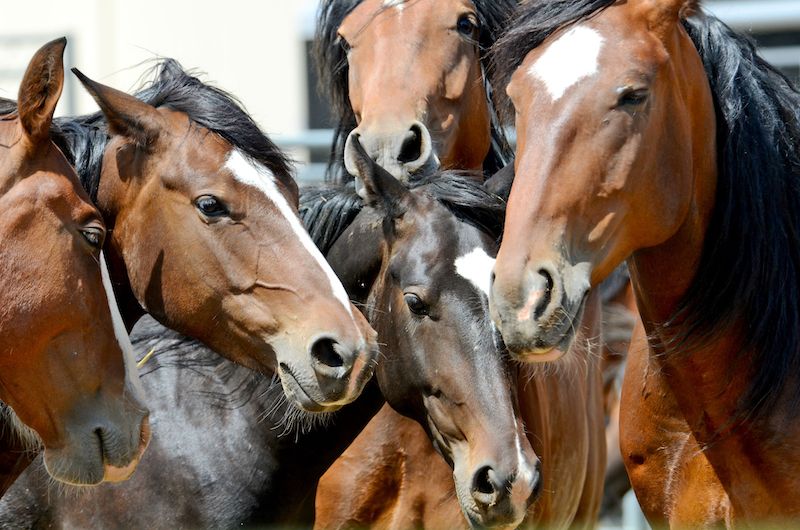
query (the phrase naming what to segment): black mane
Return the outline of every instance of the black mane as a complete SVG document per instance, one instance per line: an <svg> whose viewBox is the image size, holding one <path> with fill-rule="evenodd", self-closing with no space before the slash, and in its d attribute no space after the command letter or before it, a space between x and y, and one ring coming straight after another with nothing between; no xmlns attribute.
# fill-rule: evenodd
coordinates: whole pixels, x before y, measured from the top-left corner
<svg viewBox="0 0 800 530"><path fill-rule="evenodd" d="M346 53L338 38L338 30L344 20L363 0L323 0L319 7L313 55L318 76L320 93L330 100L337 121L326 178L329 182L353 179L344 168L343 157L347 135L356 127L355 116L349 101L348 66ZM472 0L478 14L481 31L478 44L483 65L488 68L488 52L507 24L509 16L517 9L517 0ZM488 77L484 75L491 118L491 147L484 164L484 171L488 174L493 174L513 159L513 152L505 136L493 104L493 89Z"/></svg>
<svg viewBox="0 0 800 530"><path fill-rule="evenodd" d="M264 165L291 190L296 190L289 160L260 129L236 98L220 89L204 83L196 77L185 71L178 62L172 59L165 59L154 65L152 81L134 95L139 99L156 107L164 107L187 114L192 122L217 134L248 156ZM53 126L53 138L77 170L82 184L94 201L97 192L103 153L108 142L107 125L101 111L86 116L55 119Z"/></svg>
<svg viewBox="0 0 800 530"><path fill-rule="evenodd" d="M474 173L459 171L445 171L411 182L411 189L427 194L441 203L462 222L466 222L485 232L499 242L501 238L505 214L505 201L487 190ZM314 242L325 255L333 244L352 222L365 205L362 199L356 194L352 183L345 184L330 184L302 189L300 199L300 215Z"/></svg>
<svg viewBox="0 0 800 530"><path fill-rule="evenodd" d="M762 422L781 399L788 396L796 407L800 402L800 318L800 115L800 94L785 76L758 56L753 40L739 34L713 16L701 12L683 22L703 62L715 102L718 132L718 179L715 205L696 274L674 316L662 325L678 335L669 346L668 356L705 346L724 333L736 333L741 339L739 356L753 367L750 383L740 400L738 417ZM541 0L527 4L514 27L498 43L494 58L496 80L508 80L530 50L559 28L585 19L612 4L613 0Z"/></svg>

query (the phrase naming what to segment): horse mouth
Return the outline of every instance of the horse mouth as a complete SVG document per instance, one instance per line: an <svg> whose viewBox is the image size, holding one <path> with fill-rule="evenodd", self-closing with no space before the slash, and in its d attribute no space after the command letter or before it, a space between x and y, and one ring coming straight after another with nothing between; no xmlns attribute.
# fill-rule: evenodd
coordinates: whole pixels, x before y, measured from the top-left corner
<svg viewBox="0 0 800 530"><path fill-rule="evenodd" d="M553 318L549 323L540 324L535 334L526 342L515 341L506 345L512 357L519 362L532 363L546 363L556 361L562 358L571 348L582 322L586 307L588 292L581 300L579 304L571 311L563 304L558 312L558 316Z"/></svg>
<svg viewBox="0 0 800 530"><path fill-rule="evenodd" d="M305 390L289 367L284 363L280 363L279 368L279 373L281 381L286 396L306 412L316 413L333 412L341 408L341 405L326 405L320 403L310 396L308 392Z"/></svg>

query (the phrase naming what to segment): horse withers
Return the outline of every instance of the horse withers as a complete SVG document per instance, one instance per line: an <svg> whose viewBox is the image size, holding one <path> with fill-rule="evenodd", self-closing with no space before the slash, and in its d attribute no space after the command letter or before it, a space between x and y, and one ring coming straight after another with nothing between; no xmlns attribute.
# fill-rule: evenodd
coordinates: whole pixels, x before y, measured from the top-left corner
<svg viewBox="0 0 800 530"><path fill-rule="evenodd" d="M64 86L63 55L67 40L62 38L48 43L37 52L29 64L20 87L18 102L0 100L0 260L4 264L0 279L0 393L4 418L3 440L21 438L22 448L44 447L44 464L51 477L70 484L89 484L127 479L135 468L149 440L148 418L131 348L115 302L102 250L106 232L101 216L81 188L76 173L52 141L49 131L55 107ZM15 466L18 455L5 452L0 457L1 466Z"/></svg>
<svg viewBox="0 0 800 530"><path fill-rule="evenodd" d="M620 408L622 454L637 496L651 522L679 527L796 525L800 518L798 429L795 418L800 370L800 279L800 189L797 184L800 165L800 95L788 80L758 56L754 45L688 0L578 1L546 0L529 3L496 49L497 73L510 81L507 91L517 111L518 151L516 177L509 202L505 236L497 260L492 295L493 315L510 349L522 360L546 360L554 356L554 347L571 341L571 323L580 316L586 295L624 259L628 262L643 325L632 348Z"/></svg>

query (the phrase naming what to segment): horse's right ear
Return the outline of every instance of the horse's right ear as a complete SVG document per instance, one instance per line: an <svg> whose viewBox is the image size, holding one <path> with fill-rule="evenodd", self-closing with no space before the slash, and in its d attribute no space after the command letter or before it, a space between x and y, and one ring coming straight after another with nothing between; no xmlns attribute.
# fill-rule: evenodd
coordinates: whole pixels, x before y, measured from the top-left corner
<svg viewBox="0 0 800 530"><path fill-rule="evenodd" d="M18 113L21 124L27 136L35 146L49 139L49 132L55 109L63 89L64 81L64 75L63 56L67 41L63 37L46 44L36 52L27 68L20 86L18 97Z"/></svg>
<svg viewBox="0 0 800 530"><path fill-rule="evenodd" d="M399 217L404 214L413 198L412 194L404 185L369 156L360 141L359 135L353 134L348 138L348 142L352 142L354 155L353 159L357 169L358 177L364 182L367 203L383 208L390 217Z"/></svg>
<svg viewBox="0 0 800 530"><path fill-rule="evenodd" d="M162 117L156 108L126 93L107 86L90 79L77 69L73 67L72 71L95 100L108 121L110 133L128 138L141 147L146 147L155 142L164 127L164 123Z"/></svg>

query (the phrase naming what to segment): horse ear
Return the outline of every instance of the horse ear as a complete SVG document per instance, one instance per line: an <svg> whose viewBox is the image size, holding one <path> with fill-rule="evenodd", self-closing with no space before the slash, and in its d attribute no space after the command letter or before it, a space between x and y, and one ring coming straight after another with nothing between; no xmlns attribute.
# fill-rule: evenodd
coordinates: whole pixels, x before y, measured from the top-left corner
<svg viewBox="0 0 800 530"><path fill-rule="evenodd" d="M18 112L21 124L28 138L35 144L49 140L49 132L55 109L63 89L64 77L63 54L68 40L63 37L46 44L38 50L27 67L19 90L18 101Z"/></svg>
<svg viewBox="0 0 800 530"><path fill-rule="evenodd" d="M368 155L360 141L359 135L354 134L349 139L353 146L355 155L354 160L358 174L365 186L366 198L367 202L372 205L380 205L385 209L387 214L393 217L399 217L405 213L412 198L411 192L397 179L382 167Z"/></svg>
<svg viewBox="0 0 800 530"><path fill-rule="evenodd" d="M95 100L108 121L110 133L128 138L139 146L146 147L155 142L164 127L163 120L156 108L126 93L107 86L90 79L77 69L73 67L72 71Z"/></svg>
<svg viewBox="0 0 800 530"><path fill-rule="evenodd" d="M653 31L660 34L664 34L678 22L696 13L700 10L701 0L644 0L650 21L650 26Z"/></svg>

